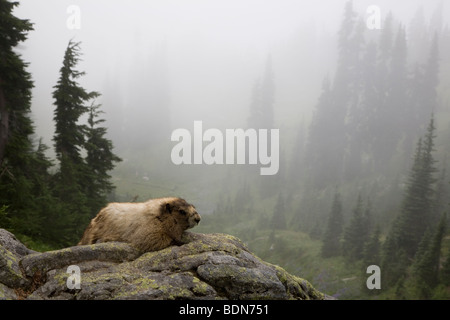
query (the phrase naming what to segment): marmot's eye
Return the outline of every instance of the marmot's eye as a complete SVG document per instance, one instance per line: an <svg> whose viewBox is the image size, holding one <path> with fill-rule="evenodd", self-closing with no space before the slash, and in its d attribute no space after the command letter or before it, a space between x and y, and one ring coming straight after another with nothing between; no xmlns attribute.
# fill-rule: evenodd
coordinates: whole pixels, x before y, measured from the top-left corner
<svg viewBox="0 0 450 320"><path fill-rule="evenodd" d="M182 210L179 211L181 215L186 215L187 214L186 211Z"/></svg>

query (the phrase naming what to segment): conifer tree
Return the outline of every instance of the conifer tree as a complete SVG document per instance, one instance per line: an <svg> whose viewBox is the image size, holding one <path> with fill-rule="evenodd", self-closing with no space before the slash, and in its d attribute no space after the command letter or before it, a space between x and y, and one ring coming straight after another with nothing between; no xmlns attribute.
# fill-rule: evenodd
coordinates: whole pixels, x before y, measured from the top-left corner
<svg viewBox="0 0 450 320"><path fill-rule="evenodd" d="M355 206L353 210L353 215L349 225L344 231L342 248L343 252L343 255L349 259L349 261L355 261L360 259L363 257L363 253L364 245L367 235L364 224L363 210L363 204L362 200L361 195L359 195Z"/></svg>
<svg viewBox="0 0 450 320"><path fill-rule="evenodd" d="M442 219L431 237L431 233L425 233L424 237L420 244L419 249L416 255L414 263L412 267L413 271L413 279L419 298L430 298L432 289L437 285L439 277L440 258L441 246L446 227L446 215L443 215Z"/></svg>
<svg viewBox="0 0 450 320"><path fill-rule="evenodd" d="M272 229L276 230L277 229L281 230L286 229L286 219L285 214L286 208L285 201L284 197L280 193L277 200L272 217L271 224Z"/></svg>
<svg viewBox="0 0 450 320"><path fill-rule="evenodd" d="M402 137L402 131L405 125L401 120L407 118L407 54L406 33L405 28L399 25L392 48L390 52L390 58L381 65L380 72L386 71L385 75L380 75L380 80L384 79L385 83L379 83L379 91L377 94L378 102L375 106L376 121L372 125L374 138L372 143L374 160L377 172L386 172L392 158L396 153L398 144Z"/></svg>
<svg viewBox="0 0 450 320"><path fill-rule="evenodd" d="M98 117L103 113L100 109L100 105L93 105L89 109L88 125L86 129L86 141L85 145L86 153L86 162L89 173L85 182L86 188L86 192L88 199L88 206L91 212L96 212L102 208L107 202L106 196L114 190L114 186L110 180L109 172L115 167L115 163L121 161L119 157L113 153L113 142L105 137L108 128L100 126L105 120Z"/></svg>
<svg viewBox="0 0 450 320"><path fill-rule="evenodd" d="M433 209L434 191L434 187L435 181L434 174L436 170L434 166L435 162L433 156L435 133L434 118L432 116L425 136L418 141L413 163L410 173L400 213L394 221L384 243L382 253L382 271L384 275L385 282L391 285L401 277L405 275L406 269L410 262L415 256L426 229L430 226L430 222Z"/></svg>
<svg viewBox="0 0 450 320"><path fill-rule="evenodd" d="M321 249L321 253L323 257L329 257L336 256L340 254L340 240L342 232L343 227L342 204L340 195L336 190L335 192L331 210L328 219L326 230L324 235L323 244Z"/></svg>
<svg viewBox="0 0 450 320"><path fill-rule="evenodd" d="M44 183L46 178L34 169L40 169L39 157L33 145L32 137L34 133L33 123L30 117L31 105L31 90L33 86L31 75L26 69L28 65L14 49L20 43L26 40L29 31L33 30L32 24L27 20L19 19L12 14L13 9L20 3L0 0L0 134L0 208L7 208L8 217L3 221L8 224L2 226L13 229L17 233L32 235L39 234L41 230L40 209L37 201L42 192L40 186Z"/></svg>
<svg viewBox="0 0 450 320"><path fill-rule="evenodd" d="M265 67L262 79L257 79L254 85L252 93L252 99L250 107L250 114L248 120L248 127L256 129L271 129L274 125L274 114L275 90L274 75L271 56L268 56Z"/></svg>
<svg viewBox="0 0 450 320"><path fill-rule="evenodd" d="M338 36L338 62L334 78L331 85L328 81L324 83L324 88L313 116L308 139L307 158L307 163L311 168L312 181L316 187L322 188L332 183L338 183L342 177L345 158L348 147L348 136L346 123L349 110L351 106L356 106L355 100L360 86L361 51L364 43L363 33L365 29L361 20L357 21L357 16L353 9L352 1L348 1L345 6L343 20L341 24ZM350 151L357 155L359 150Z"/></svg>
<svg viewBox="0 0 450 320"><path fill-rule="evenodd" d="M444 285L449 286L450 286L450 250L447 250L447 256L443 264L443 266L440 275L440 280Z"/></svg>
<svg viewBox="0 0 450 320"><path fill-rule="evenodd" d="M439 68L440 64L439 60L440 56L438 39L435 34L432 41L429 49L428 58L426 63L417 63L413 71L413 75L410 81L409 88L409 106L405 114L405 147L408 148L408 145L412 145L411 139L413 139L418 135L418 131L426 127L426 120L429 114L437 111L438 106L437 89L439 82Z"/></svg>
<svg viewBox="0 0 450 320"><path fill-rule="evenodd" d="M437 180L433 177L436 171L435 166L435 161L433 157L435 133L434 118L432 116L426 134L423 139L423 144L420 140L416 153L413 166L410 174L406 192L403 203L401 213L398 219L398 246L404 249L408 256L412 258L415 254L418 245L426 229L429 225L433 208L434 190L434 184Z"/></svg>
<svg viewBox="0 0 450 320"><path fill-rule="evenodd" d="M31 90L33 86L31 76L26 70L27 65L13 49L20 43L26 40L28 32L33 30L32 24L27 20L23 20L16 17L12 14L13 9L20 3L1 0L0 5L0 116L0 164L4 170L6 168L5 157L7 154L8 166L14 166L19 164L23 161L22 156L29 151L31 143L29 138L33 131L32 123L29 117L31 97Z"/></svg>
<svg viewBox="0 0 450 320"><path fill-rule="evenodd" d="M380 241L381 231L379 227L376 227L373 233L372 233L367 241L364 246L363 255L363 264L364 266L375 265L380 265L380 255L381 243Z"/></svg>
<svg viewBox="0 0 450 320"><path fill-rule="evenodd" d="M92 214L89 210L87 191L87 183L90 172L82 154L86 139L86 126L80 123L80 117L89 112L88 102L100 95L96 92L88 92L76 82L81 77L86 73L75 70L80 58L80 44L70 41L65 52L63 64L60 70L60 76L53 94L55 109L54 113L55 133L53 138L56 156L59 163L59 169L55 176L54 189L55 195L64 205L64 210L61 210L59 223L63 224L65 228L57 230L65 235L61 237L67 245L79 237L80 229L84 228ZM57 239L61 235L55 235Z"/></svg>

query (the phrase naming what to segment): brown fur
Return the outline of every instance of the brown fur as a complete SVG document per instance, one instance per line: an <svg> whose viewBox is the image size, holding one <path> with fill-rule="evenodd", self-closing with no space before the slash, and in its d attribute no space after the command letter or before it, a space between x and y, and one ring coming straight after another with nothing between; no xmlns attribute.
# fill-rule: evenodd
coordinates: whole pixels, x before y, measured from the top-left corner
<svg viewBox="0 0 450 320"><path fill-rule="evenodd" d="M92 219L85 231L81 240L78 245L94 244L101 242L117 241L130 243L143 252L161 250L173 244L180 244L182 235L185 230L193 227L198 224L201 218L193 205L180 198L171 197L150 200L140 203L110 203L98 213L96 217Z"/></svg>

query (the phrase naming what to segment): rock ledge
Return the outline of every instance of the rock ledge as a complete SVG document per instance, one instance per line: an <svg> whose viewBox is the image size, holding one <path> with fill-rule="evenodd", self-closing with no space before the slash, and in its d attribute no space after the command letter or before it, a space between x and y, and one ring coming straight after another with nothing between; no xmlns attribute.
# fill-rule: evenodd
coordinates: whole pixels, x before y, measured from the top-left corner
<svg viewBox="0 0 450 320"><path fill-rule="evenodd" d="M0 299L76 299L81 300L128 299L322 299L328 297L316 290L308 281L290 274L280 267L264 262L249 251L241 241L233 236L222 234L205 234L185 233L182 246L172 246L159 251L141 254L133 247L125 243L114 242L72 247L41 253L31 251L22 244L8 231L0 229ZM80 271L79 276L68 271L68 266L77 266ZM79 279L79 289L75 285Z"/></svg>

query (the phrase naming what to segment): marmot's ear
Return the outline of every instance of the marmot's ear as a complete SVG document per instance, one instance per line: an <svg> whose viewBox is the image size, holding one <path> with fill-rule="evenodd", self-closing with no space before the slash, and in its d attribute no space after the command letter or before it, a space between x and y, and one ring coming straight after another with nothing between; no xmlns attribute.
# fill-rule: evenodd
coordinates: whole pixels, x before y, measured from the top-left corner
<svg viewBox="0 0 450 320"><path fill-rule="evenodd" d="M173 207L170 203L166 203L165 206L165 211L168 213L172 213Z"/></svg>

